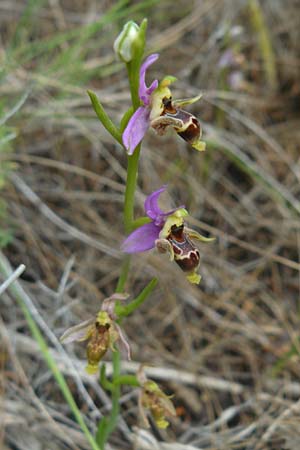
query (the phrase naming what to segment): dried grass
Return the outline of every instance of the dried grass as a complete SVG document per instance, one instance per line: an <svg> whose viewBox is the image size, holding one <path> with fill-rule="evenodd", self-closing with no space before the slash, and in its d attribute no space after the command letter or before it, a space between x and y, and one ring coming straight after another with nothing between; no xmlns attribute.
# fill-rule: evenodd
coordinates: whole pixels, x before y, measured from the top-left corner
<svg viewBox="0 0 300 450"><path fill-rule="evenodd" d="M176 75L180 81L174 86L174 97L190 97L203 90L205 99L193 107L193 111L203 122L208 151L200 156L172 134L163 139L148 133L142 153L136 211L141 212L145 195L165 183L169 184L170 199L165 198L165 205L186 204L191 215L190 225L218 237L215 244L202 246L202 281L199 288L189 285L177 267L155 253L134 257L127 288L131 295L136 295L152 276L159 276L159 287L141 309L123 323L131 343L134 363L124 363L124 370L132 373L140 362L149 364L149 374L173 394L178 416L165 433L139 431L136 391L125 391L122 401L123 417L111 440L113 449L141 449L296 450L300 447L299 416L300 374L299 227L299 124L299 9L296 1L267 0L261 3L276 58L278 89L274 92L268 89L260 53L245 1L211 0L191 3L179 2L175 9L169 0L149 8L149 48L161 49L161 58L151 71L159 78L166 73ZM123 238L122 213L126 160L122 150L112 142L95 117L85 92L86 88L95 89L113 119L118 120L130 103L124 72L114 65L110 50L118 27L115 23L99 36L99 45L94 36L81 60L83 67L95 70L87 81L76 79L76 63L52 71L34 70L39 58L47 59L47 54L40 55L29 64L15 65L0 88L1 92L18 98L29 90L29 97L11 124L19 131L11 158L18 164L4 191L10 223L14 229L14 239L4 250L14 268L23 262L28 268L20 279L44 325L43 332L57 339L66 328L96 312L102 299L113 292L119 275L121 258L119 244ZM9 294L1 296L0 350L2 403L0 407L0 445L4 449L89 449L88 444L72 417L26 326L22 313ZM50 339L49 347L70 385L90 429L94 432L97 418L110 407L110 400L93 378L83 372L84 349L78 345L66 347L66 354ZM93 21L107 9L110 2L72 2L54 0L40 10L35 39ZM228 24L243 26L239 49L245 58L242 69L247 83L240 92L220 89L218 63L224 44L219 32ZM20 18L21 3L1 2L2 54L11 34L11 21Z"/></svg>

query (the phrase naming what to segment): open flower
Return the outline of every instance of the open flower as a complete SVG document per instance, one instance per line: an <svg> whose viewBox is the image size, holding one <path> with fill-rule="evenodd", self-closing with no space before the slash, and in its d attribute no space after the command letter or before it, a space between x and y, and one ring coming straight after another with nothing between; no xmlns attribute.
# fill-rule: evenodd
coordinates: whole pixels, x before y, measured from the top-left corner
<svg viewBox="0 0 300 450"><path fill-rule="evenodd" d="M142 366L137 373L137 378L141 386L138 399L139 405L139 411L141 416L143 420L144 425L148 428L150 425L144 410L149 411L153 418L158 428L164 429L168 427L169 423L166 417L176 417L176 411L173 404L171 400L170 400L172 396L169 396L164 393L154 381L147 379Z"/></svg>
<svg viewBox="0 0 300 450"><path fill-rule="evenodd" d="M70 328L61 336L60 340L65 343L69 343L75 341L79 342L87 340L88 341L86 350L88 363L85 370L90 374L93 374L97 372L99 363L109 348L113 351L115 350L115 346L117 343L121 351L126 352L128 360L130 360L130 347L120 327L116 322L117 317L114 312L116 301L121 301L127 299L129 294L120 294L116 293L104 300L101 308L96 317L87 320Z"/></svg>
<svg viewBox="0 0 300 450"><path fill-rule="evenodd" d="M205 149L205 144L200 140L202 131L200 124L196 117L180 108L182 106L193 103L198 100L200 96L190 99L184 100L172 101L172 95L169 86L176 79L173 77L166 77L159 83L155 79L148 88L145 82L146 70L158 59L159 54L152 54L146 58L140 69L139 88L139 97L142 104L135 112L130 119L123 133L123 143L129 155L132 155L136 147L142 140L149 127L154 128L160 136L164 134L168 127L172 127L181 137L192 145L196 149L201 151Z"/></svg>
<svg viewBox="0 0 300 450"><path fill-rule="evenodd" d="M187 275L187 279L192 283L199 284L201 277L197 272L200 262L200 253L191 239L195 239L204 242L209 242L214 239L204 237L194 230L187 228L184 222L184 219L189 213L181 206L164 213L160 208L158 202L160 195L166 190L166 186L162 186L161 188L149 195L146 199L144 206L146 214L151 221L143 225L132 232L123 243L121 248L126 253L137 253L146 251L155 247L162 253L168 253L172 261L174 260Z"/></svg>

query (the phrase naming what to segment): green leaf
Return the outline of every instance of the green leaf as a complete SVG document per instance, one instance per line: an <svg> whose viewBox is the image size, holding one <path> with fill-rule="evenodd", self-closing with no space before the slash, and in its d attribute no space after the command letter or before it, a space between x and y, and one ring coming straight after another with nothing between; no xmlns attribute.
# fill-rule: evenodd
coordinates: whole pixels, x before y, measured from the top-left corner
<svg viewBox="0 0 300 450"><path fill-rule="evenodd" d="M95 111L97 115L97 116L105 128L111 135L114 139L118 141L121 145L123 145L121 133L108 116L105 111L103 107L98 99L96 94L92 91L88 90L87 92L90 98Z"/></svg>
<svg viewBox="0 0 300 450"><path fill-rule="evenodd" d="M153 278L147 285L139 295L131 302L127 305L123 306L119 304L116 305L115 310L116 313L120 319L129 315L133 313L147 298L152 292L156 286L158 282L157 278Z"/></svg>

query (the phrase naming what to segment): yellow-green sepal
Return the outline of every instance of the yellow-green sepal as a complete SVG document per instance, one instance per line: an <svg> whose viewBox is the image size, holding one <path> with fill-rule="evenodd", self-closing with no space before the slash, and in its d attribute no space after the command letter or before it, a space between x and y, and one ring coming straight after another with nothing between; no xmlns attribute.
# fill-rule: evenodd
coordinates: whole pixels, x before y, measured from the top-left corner
<svg viewBox="0 0 300 450"><path fill-rule="evenodd" d="M192 104L198 101L202 98L203 94L198 94L200 95L191 98L185 99L179 99L174 101L173 104L175 106L182 107L187 105Z"/></svg>
<svg viewBox="0 0 300 450"><path fill-rule="evenodd" d="M196 231L192 229L188 228L185 228L186 231L188 235L191 239L195 239L200 241L203 242L207 243L215 241L216 238L215 237L209 238L202 235Z"/></svg>

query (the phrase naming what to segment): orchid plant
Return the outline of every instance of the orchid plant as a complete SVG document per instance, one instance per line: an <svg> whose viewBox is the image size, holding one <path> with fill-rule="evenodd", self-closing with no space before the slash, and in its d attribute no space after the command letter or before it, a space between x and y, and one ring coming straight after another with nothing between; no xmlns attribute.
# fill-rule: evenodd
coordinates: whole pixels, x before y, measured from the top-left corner
<svg viewBox="0 0 300 450"><path fill-rule="evenodd" d="M154 80L148 87L146 83L146 72L160 58L157 53L149 55L142 63L145 47L145 36L147 23L145 19L140 26L131 21L126 24L114 43L114 49L118 56L126 64L131 94L132 106L124 115L119 127L111 121L97 97L92 91L88 91L94 109L101 123L118 143L122 145L128 156L127 176L124 203L124 226L127 237L123 242L121 248L124 253L124 259L115 293L104 301L96 316L65 331L61 339L66 343L74 341L87 341L87 372L91 374L96 373L101 363L100 382L103 388L111 392L112 406L110 414L102 418L97 428L96 439L100 449L104 450L105 445L118 422L121 385L127 385L140 387L139 404L144 423L149 426L149 421L145 419L144 409L149 411L154 422L160 428L166 428L169 423L166 417L177 415L171 400L154 381L147 379L142 370L135 376L123 375L121 371L121 351L129 360L130 356L130 346L121 327L122 320L136 310L149 296L157 284L158 279L152 279L137 297L127 304L123 304L129 295L124 292L130 265L130 258L132 254L148 251L155 248L161 253L167 253L171 261L175 261L185 274L188 281L198 284L201 278L198 272L201 254L193 241L208 242L212 240L189 228L186 223L188 213L183 205L165 212L159 206L160 197L166 190L168 186L162 186L146 197L144 206L146 217L134 218L134 200L136 188L139 158L142 140L150 127L162 136L170 128L194 148L202 152L205 148L205 143L201 141L201 125L195 116L183 110L183 106L197 101L200 96L191 99L173 101L169 85L176 79L167 75L161 82ZM113 373L110 379L106 378L105 363L101 360L107 353L109 349L113 352Z"/></svg>

